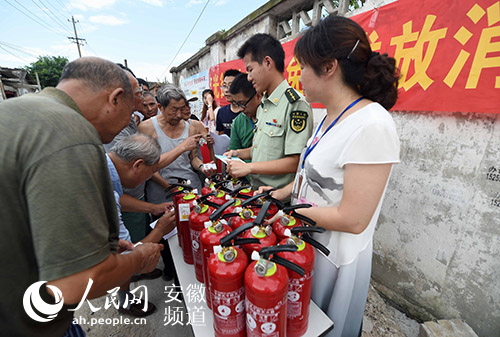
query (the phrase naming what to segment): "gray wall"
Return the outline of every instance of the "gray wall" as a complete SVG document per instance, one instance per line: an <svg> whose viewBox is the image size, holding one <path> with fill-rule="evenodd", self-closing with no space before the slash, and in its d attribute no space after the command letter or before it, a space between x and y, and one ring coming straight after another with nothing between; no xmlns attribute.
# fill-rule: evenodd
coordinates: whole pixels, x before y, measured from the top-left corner
<svg viewBox="0 0 500 337"><path fill-rule="evenodd" d="M373 279L383 286L378 288L396 302L421 319L444 318L463 318L480 336L500 336L500 114L491 115L483 114L394 112L393 116L396 122L401 141L401 163L395 167L388 190L375 236Z"/></svg>

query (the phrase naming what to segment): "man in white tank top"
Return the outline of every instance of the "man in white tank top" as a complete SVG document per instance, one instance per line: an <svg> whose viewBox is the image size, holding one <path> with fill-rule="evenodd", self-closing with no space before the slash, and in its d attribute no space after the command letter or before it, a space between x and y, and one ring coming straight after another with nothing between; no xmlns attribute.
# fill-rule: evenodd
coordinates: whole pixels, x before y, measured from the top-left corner
<svg viewBox="0 0 500 337"><path fill-rule="evenodd" d="M187 101L183 91L169 83L158 90L158 96L159 108L162 114L145 121L139 125L139 132L149 135L158 140L162 149L162 153L170 151L188 137L198 133L194 127L183 120L183 111ZM188 179L192 182L193 187L201 191L201 182L196 171L200 171L206 175L210 175L214 173L214 169L206 170L203 166L203 162L198 155L197 149L193 149L182 153L168 166L153 175L152 179L148 182L146 190L148 202L159 203L166 201L164 189L168 187L170 182L176 182L176 177Z"/></svg>

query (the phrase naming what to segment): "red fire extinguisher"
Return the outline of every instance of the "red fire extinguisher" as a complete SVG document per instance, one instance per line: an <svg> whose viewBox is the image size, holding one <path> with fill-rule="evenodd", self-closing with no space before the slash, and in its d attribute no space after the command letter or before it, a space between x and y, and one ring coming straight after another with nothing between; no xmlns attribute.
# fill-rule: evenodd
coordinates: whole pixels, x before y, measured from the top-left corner
<svg viewBox="0 0 500 337"><path fill-rule="evenodd" d="M309 208L312 206L309 204L297 204L299 205L288 206L279 211L277 215L281 215L281 217L273 223L272 228L278 239L280 241L287 238L287 237L284 233L286 229L291 229L295 227L303 227L303 222L306 217L300 214L295 212L296 209L301 208ZM310 221L310 225L314 226L317 224L311 219L307 218L307 222Z"/></svg>
<svg viewBox="0 0 500 337"><path fill-rule="evenodd" d="M242 210L241 208L242 200L239 198L231 198L227 201L232 200L234 200L234 203L224 210L223 215L228 214L232 214L232 216L236 216L239 214L235 211L238 209L241 211ZM227 216L226 218L231 218L231 216Z"/></svg>
<svg viewBox="0 0 500 337"><path fill-rule="evenodd" d="M222 175L223 174L217 173L208 178L205 179L204 188L203 186L201 194L203 195L207 194L211 192L215 189L215 185L216 183L221 181L224 180L224 179Z"/></svg>
<svg viewBox="0 0 500 337"><path fill-rule="evenodd" d="M291 269L300 274L304 275L304 270L295 264L276 255L277 252L292 251L297 251L296 245L285 245L281 246L263 247L259 253L256 252L252 254L252 259L258 260L252 262L247 268L245 275L245 297L247 324L247 337L262 337L266 336L285 337L287 325L287 298L289 278L287 268Z"/></svg>
<svg viewBox="0 0 500 337"><path fill-rule="evenodd" d="M181 234L183 255L184 261L188 264L194 264L193 254L190 231L189 221L189 217L194 206L196 195L192 192L188 193L184 194L182 198L178 201L177 208L178 215L179 219L178 234Z"/></svg>
<svg viewBox="0 0 500 337"><path fill-rule="evenodd" d="M254 193L251 189L251 186L249 185L242 185L237 188L233 189L231 193L230 191L230 195L233 197L238 197L244 199L248 199L252 197Z"/></svg>
<svg viewBox="0 0 500 337"><path fill-rule="evenodd" d="M251 197L250 196L246 194L242 194L241 192L246 190L250 192L248 193L253 193L249 188L251 187L249 186L241 186L225 195L227 200L233 199L236 201L224 211L223 214L237 213L241 212L241 208L238 212L236 212L236 208L240 208L243 201ZM225 218L229 218L229 223L232 221L230 221L232 216L228 216ZM234 217L238 214L233 214Z"/></svg>
<svg viewBox="0 0 500 337"><path fill-rule="evenodd" d="M217 204L207 200L212 194L212 192L199 198L193 202L193 207L189 217L190 243L192 248L192 252L196 278L200 282L204 283L202 264L203 257L200 238L200 234L205 227L206 222L210 221L210 215L220 206Z"/></svg>
<svg viewBox="0 0 500 337"><path fill-rule="evenodd" d="M213 252L213 247L219 245L221 239L232 231L232 230L227 224L226 220L219 220L221 214L224 210L225 207L229 207L235 200L231 200L222 206L211 214L209 218L210 220L204 223L205 227L200 234L200 239L202 254L202 264L203 278L206 291L205 290L207 305L211 310L210 287L208 277L208 261Z"/></svg>
<svg viewBox="0 0 500 337"><path fill-rule="evenodd" d="M309 308L312 286L315 255L314 246L326 255L330 253L328 249L317 241L310 237L310 233L322 233L326 230L321 227L295 227L286 231L289 238L282 240L279 245L293 245L297 246L297 251L292 253L290 252L282 252L278 253L279 256L289 261L294 263L304 269L305 274L301 275L292 270L288 269L289 281L287 318L288 316L287 331L287 337L299 337L305 334L308 328L309 314ZM307 217L307 222L312 222Z"/></svg>
<svg viewBox="0 0 500 337"><path fill-rule="evenodd" d="M248 259L245 253L234 245L241 245L258 241L257 239L238 239L237 236L244 230L251 226L251 224L247 224L234 231L220 240L220 246L215 246L214 251L209 260L208 267L209 285L209 289L211 296L215 336L234 337L242 337L246 336L245 322L245 295L244 280L245 270L248 264Z"/></svg>
<svg viewBox="0 0 500 337"><path fill-rule="evenodd" d="M264 219L269 208L271 204L271 200L267 200L264 204L253 222L254 226L243 235L244 238L257 238L260 242L257 244L248 244L243 248L246 253L250 257L253 251L260 251L264 247L273 246L277 244L277 239L276 235L272 232L272 227L264 222Z"/></svg>
<svg viewBox="0 0 500 337"><path fill-rule="evenodd" d="M213 194L208 200L209 200L219 205L223 205L228 199L226 198L227 194L223 186L226 182L227 181L222 181L215 184L212 190Z"/></svg>
<svg viewBox="0 0 500 337"><path fill-rule="evenodd" d="M258 207L256 208L262 207L263 203L267 200L273 201L272 202L268 211L269 217L273 217L279 210L284 208L284 203L281 201L274 198L270 196L270 193L276 189L272 189L256 195L248 199L243 202L243 205L250 205L253 207Z"/></svg>
<svg viewBox="0 0 500 337"><path fill-rule="evenodd" d="M172 198L175 211L175 217L177 232L179 246L182 247L183 240L182 239L182 233L180 229L179 214L178 204L185 194L194 189L189 185L191 181L187 180L182 180L182 183L170 183L170 186L166 190L167 194L166 195L166 200ZM177 178L180 179L182 178Z"/></svg>

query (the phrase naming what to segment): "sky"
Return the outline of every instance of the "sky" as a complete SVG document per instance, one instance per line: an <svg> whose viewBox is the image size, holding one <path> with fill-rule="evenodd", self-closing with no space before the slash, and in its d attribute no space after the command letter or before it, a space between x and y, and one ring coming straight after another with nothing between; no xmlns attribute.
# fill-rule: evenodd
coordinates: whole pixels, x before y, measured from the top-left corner
<svg viewBox="0 0 500 337"><path fill-rule="evenodd" d="M230 28L252 12L267 2L266 0L131 0L0 0L0 15L2 26L2 33L0 37L0 66L13 68L26 66L35 61L39 55L48 56L66 56L70 61L78 58L78 47L66 37L74 37L73 25L70 21L72 16L77 20L76 26L78 37L87 40L81 48L82 56L96 56L122 63L127 59L128 65L136 75L149 81L171 80L169 69L182 63L204 46L207 38L217 31ZM205 5L206 7L197 24L193 27ZM192 29L193 30L183 47L179 49Z"/></svg>

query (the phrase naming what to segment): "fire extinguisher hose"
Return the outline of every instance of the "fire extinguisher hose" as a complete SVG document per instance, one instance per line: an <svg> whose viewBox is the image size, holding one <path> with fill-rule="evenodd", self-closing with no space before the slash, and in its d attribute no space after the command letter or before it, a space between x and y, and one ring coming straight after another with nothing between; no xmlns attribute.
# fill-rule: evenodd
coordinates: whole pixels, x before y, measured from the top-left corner
<svg viewBox="0 0 500 337"><path fill-rule="evenodd" d="M226 247L231 246L236 244L232 241L236 239L236 237L240 234L254 226L254 224L250 222L243 225L239 227L227 235L220 239L220 244L222 247ZM255 243L260 243L260 241L256 242L252 242Z"/></svg>
<svg viewBox="0 0 500 337"><path fill-rule="evenodd" d="M305 274L305 270L301 267L275 254L281 252L293 252L298 250L297 245L279 245L277 246L264 247L260 250L259 254L262 259L268 259L273 262L281 265L287 268L292 270L298 274L302 276ZM272 255L271 259L269 257Z"/></svg>
<svg viewBox="0 0 500 337"><path fill-rule="evenodd" d="M215 221L220 218L224 210L225 210L230 206L237 200L234 199L232 199L228 201L221 206L217 206L218 208L217 210L212 213L209 217L209 218L212 222Z"/></svg>
<svg viewBox="0 0 500 337"><path fill-rule="evenodd" d="M269 260L271 261L281 265L295 272L301 276L305 276L305 270L301 267L279 256L275 255Z"/></svg>
<svg viewBox="0 0 500 337"><path fill-rule="evenodd" d="M310 234L315 232L318 233L324 233L326 230L322 227L295 227L290 230L292 234L297 235L302 234L300 238L304 241L310 244L322 252L327 256L331 253L330 252L328 248L327 248L319 242L311 237Z"/></svg>

